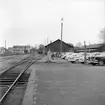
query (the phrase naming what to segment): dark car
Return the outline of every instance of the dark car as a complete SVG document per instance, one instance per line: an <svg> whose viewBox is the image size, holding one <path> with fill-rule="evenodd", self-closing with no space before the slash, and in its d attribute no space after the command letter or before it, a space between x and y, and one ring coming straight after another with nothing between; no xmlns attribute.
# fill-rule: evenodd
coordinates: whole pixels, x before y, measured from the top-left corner
<svg viewBox="0 0 105 105"><path fill-rule="evenodd" d="M93 65L99 64L97 65L103 66L105 63L105 56L97 56L93 57L89 57L89 63Z"/></svg>

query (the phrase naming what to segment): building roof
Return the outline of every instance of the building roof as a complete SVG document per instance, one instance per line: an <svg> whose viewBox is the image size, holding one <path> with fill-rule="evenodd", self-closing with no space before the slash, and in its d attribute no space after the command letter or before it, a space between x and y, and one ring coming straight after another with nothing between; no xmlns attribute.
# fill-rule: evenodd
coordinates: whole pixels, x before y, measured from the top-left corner
<svg viewBox="0 0 105 105"><path fill-rule="evenodd" d="M60 42L62 40L58 39L57 40L45 46L46 47L51 45L56 42ZM72 47L70 46L74 47L73 44L69 44L64 42L63 40L62 42L70 47Z"/></svg>
<svg viewBox="0 0 105 105"><path fill-rule="evenodd" d="M15 45L17 46L13 46L13 48L30 48L30 46L24 45Z"/></svg>
<svg viewBox="0 0 105 105"><path fill-rule="evenodd" d="M86 45L86 48L95 49L99 48L103 46L102 42L101 44L94 44ZM84 46L81 47L77 49L84 49Z"/></svg>
<svg viewBox="0 0 105 105"><path fill-rule="evenodd" d="M101 44L103 43L99 44L95 44L87 45L86 47L88 52L89 51L99 51L97 50L105 45L105 44ZM75 47L75 50L78 51L84 51L84 46L80 47Z"/></svg>
<svg viewBox="0 0 105 105"><path fill-rule="evenodd" d="M98 49L87 49L87 51L96 51ZM78 49L78 51L84 51L84 49Z"/></svg>
<svg viewBox="0 0 105 105"><path fill-rule="evenodd" d="M88 45L87 48L98 48L103 46L103 44L90 44L92 45Z"/></svg>

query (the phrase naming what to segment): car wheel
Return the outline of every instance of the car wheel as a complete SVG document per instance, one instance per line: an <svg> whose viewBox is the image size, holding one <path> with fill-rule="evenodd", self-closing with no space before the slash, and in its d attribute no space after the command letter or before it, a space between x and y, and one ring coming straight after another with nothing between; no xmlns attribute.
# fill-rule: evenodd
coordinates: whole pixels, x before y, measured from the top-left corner
<svg viewBox="0 0 105 105"><path fill-rule="evenodd" d="M102 66L104 65L104 62L103 61L99 61L99 65Z"/></svg>
<svg viewBox="0 0 105 105"><path fill-rule="evenodd" d="M74 63L74 61L71 61L71 63Z"/></svg>

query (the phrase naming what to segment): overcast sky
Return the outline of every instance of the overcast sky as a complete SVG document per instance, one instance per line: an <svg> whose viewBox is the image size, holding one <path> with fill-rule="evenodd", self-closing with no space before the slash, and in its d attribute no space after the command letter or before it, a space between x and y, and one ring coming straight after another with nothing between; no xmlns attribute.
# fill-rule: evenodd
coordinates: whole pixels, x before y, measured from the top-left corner
<svg viewBox="0 0 105 105"><path fill-rule="evenodd" d="M99 42L99 38L98 36L100 31L105 25L105 10L104 0L0 0L0 46L4 46L4 42L6 39L7 43L7 47L15 45L24 45L28 44L30 45L41 44L39 43L45 44L45 41L48 37L48 39L54 41L59 38L60 38L60 21L63 16L64 20L63 39L64 42L71 43L75 45L77 42L81 42L83 44L84 40L88 43L95 43Z"/></svg>

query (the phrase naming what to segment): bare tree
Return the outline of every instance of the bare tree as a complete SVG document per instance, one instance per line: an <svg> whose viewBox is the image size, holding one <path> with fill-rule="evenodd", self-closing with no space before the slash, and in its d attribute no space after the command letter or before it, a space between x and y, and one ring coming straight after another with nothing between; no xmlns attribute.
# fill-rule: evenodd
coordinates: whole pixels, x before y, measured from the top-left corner
<svg viewBox="0 0 105 105"><path fill-rule="evenodd" d="M81 47L82 45L81 41L80 43L79 41L76 45L76 47Z"/></svg>
<svg viewBox="0 0 105 105"><path fill-rule="evenodd" d="M105 43L105 28L101 30L99 36L102 42Z"/></svg>
<svg viewBox="0 0 105 105"><path fill-rule="evenodd" d="M36 47L32 47L30 51L32 53L33 53L37 52L37 48Z"/></svg>
<svg viewBox="0 0 105 105"><path fill-rule="evenodd" d="M43 53L43 52L45 48L46 47L42 44L39 45L38 53L41 53L39 54Z"/></svg>

